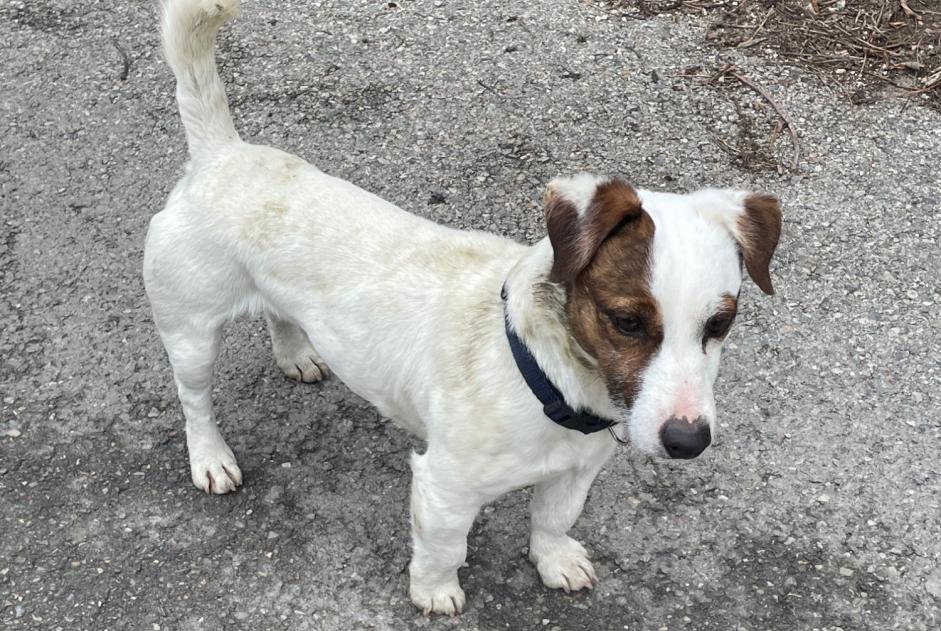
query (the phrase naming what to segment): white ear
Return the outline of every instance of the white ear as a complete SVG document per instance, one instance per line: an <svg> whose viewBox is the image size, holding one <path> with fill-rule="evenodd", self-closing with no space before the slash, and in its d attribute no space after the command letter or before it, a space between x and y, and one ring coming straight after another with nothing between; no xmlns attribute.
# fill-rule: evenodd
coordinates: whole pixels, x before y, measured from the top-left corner
<svg viewBox="0 0 941 631"><path fill-rule="evenodd" d="M731 230L744 210L744 202L750 193L746 191L727 189L703 189L690 194L694 208L700 215L714 222L725 226Z"/></svg>
<svg viewBox="0 0 941 631"><path fill-rule="evenodd" d="M782 222L782 214L778 200L773 196L734 190L705 189L691 194L693 205L700 215L725 227L731 234L740 247L747 271L758 287L768 295L774 294L769 271L770 262L779 240Z"/></svg>

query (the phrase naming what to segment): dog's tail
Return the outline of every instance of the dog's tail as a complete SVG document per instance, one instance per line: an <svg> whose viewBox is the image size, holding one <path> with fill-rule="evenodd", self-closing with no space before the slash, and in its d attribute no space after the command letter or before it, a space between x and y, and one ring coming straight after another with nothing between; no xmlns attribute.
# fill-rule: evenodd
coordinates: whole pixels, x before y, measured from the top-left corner
<svg viewBox="0 0 941 631"><path fill-rule="evenodd" d="M222 24L236 15L239 8L239 0L162 0L162 37L164 53L177 81L176 95L181 116L185 128L190 155L196 159L214 147L239 139L230 114L223 84L216 68L214 53L216 35Z"/></svg>

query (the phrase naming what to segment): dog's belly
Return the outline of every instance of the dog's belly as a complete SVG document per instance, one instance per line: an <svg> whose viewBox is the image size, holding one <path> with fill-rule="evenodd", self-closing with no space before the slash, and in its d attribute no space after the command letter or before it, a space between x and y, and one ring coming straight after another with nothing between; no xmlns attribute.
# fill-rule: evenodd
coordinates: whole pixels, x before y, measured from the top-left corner
<svg viewBox="0 0 941 631"><path fill-rule="evenodd" d="M472 323L455 324L474 312L464 304L476 301L481 286L492 286L489 304L498 325L484 327L501 333L499 291L502 275L491 273L489 279L475 275L464 283L420 286L410 285L407 277L387 285L381 283L358 289L325 291L288 312L303 328L320 355L338 378L356 394L370 402L383 414L405 429L423 438L427 437L426 422L451 410L447 400L494 396L492 392L482 392L473 386L492 361L483 352L491 343L477 335Z"/></svg>
<svg viewBox="0 0 941 631"><path fill-rule="evenodd" d="M387 362L370 361L370 356L375 356L378 349L374 348L368 353L360 354L352 351L338 338L314 331L308 336L335 376L343 382L353 393L374 405L383 416L390 419L403 429L423 439L427 437L425 422L428 403L426 393L423 389L414 387L407 375L381 366ZM395 349L385 349L385 353L394 353Z"/></svg>

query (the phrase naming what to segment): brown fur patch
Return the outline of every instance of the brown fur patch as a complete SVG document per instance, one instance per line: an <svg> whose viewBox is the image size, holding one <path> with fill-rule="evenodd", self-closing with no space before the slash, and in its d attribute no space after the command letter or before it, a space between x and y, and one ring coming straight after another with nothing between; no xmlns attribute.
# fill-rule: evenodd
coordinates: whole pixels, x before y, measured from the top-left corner
<svg viewBox="0 0 941 631"><path fill-rule="evenodd" d="M578 250L578 240L579 224L577 210L571 202L556 195L550 189L546 194L545 207L545 217L548 235L553 248L553 265L549 278L554 282L565 282L574 278L579 267L580 254Z"/></svg>
<svg viewBox="0 0 941 631"><path fill-rule="evenodd" d="M737 313L737 298L728 293L724 293L721 297L719 309L718 307L716 314L723 314L734 318Z"/></svg>
<svg viewBox="0 0 941 631"><path fill-rule="evenodd" d="M728 293L724 293L721 298L719 311L730 314L734 316L737 312L737 298Z"/></svg>
<svg viewBox="0 0 941 631"><path fill-rule="evenodd" d="M597 193L589 211L605 215L605 220L597 219L588 225L599 226L597 234L604 233L589 264L581 272L568 291L566 313L572 335L583 349L594 358L611 394L630 406L639 391L641 373L659 347L663 337L662 322L658 304L649 290L649 255L655 228L652 219L641 209L635 193L632 199L616 187ZM612 320L612 316L636 318L643 324L643 336L631 336L621 333ZM621 222L625 216L630 217L626 223Z"/></svg>
<svg viewBox="0 0 941 631"><path fill-rule="evenodd" d="M770 295L774 293L771 281L769 268L771 259L778 243L781 231L782 215L778 199L769 195L753 194L745 199L744 212L738 220L738 227L741 238L740 244L746 269L753 280L764 293Z"/></svg>
<svg viewBox="0 0 941 631"><path fill-rule="evenodd" d="M548 234L554 251L553 267L550 274L550 281L565 284L571 283L589 264L601 245L618 227L639 217L642 211L640 201L633 187L622 180L616 178L599 185L591 202L584 215L579 218L577 210L571 202L549 189L546 194L545 209Z"/></svg>
<svg viewBox="0 0 941 631"><path fill-rule="evenodd" d="M707 320L704 326L702 344L703 352L706 352L708 342L713 339L717 339L722 340L726 337L737 314L737 297L725 292L721 297L719 306L716 310ZM721 322L728 322L728 327L720 334L715 334L713 330L713 323L718 324Z"/></svg>

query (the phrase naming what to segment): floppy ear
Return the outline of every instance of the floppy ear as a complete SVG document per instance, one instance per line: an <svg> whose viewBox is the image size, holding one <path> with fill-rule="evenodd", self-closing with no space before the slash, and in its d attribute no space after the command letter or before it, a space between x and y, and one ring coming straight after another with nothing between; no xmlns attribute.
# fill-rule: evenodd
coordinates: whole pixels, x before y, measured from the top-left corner
<svg viewBox="0 0 941 631"><path fill-rule="evenodd" d="M603 242L625 225L641 217L643 213L640 201L634 189L621 179L597 176L583 173L570 178L555 178L548 186L544 197L546 225L554 254L553 266L549 277L550 281L563 284L571 283L588 265Z"/></svg>
<svg viewBox="0 0 941 631"><path fill-rule="evenodd" d="M764 293L770 295L774 293L770 276L769 267L780 237L782 222L782 214L779 201L771 195L734 191L704 190L693 194L697 210L702 214L726 227L731 233L740 248L746 269L750 277Z"/></svg>
<svg viewBox="0 0 941 631"><path fill-rule="evenodd" d="M741 248L746 269L753 280L764 293L772 296L774 292L769 271L770 262L778 244L782 225L782 212L777 198L769 195L752 194L744 199L744 209L737 221L737 230L732 230Z"/></svg>

